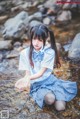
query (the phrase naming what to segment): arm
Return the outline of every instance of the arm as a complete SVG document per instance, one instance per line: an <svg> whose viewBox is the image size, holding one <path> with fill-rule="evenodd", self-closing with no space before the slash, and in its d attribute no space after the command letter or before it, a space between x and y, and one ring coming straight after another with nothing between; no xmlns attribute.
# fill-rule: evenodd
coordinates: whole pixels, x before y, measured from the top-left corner
<svg viewBox="0 0 80 119"><path fill-rule="evenodd" d="M42 67L44 68L40 68L42 69L37 73L31 76L30 75L30 80L33 80L39 78L44 74L47 69L48 68Z"/></svg>
<svg viewBox="0 0 80 119"><path fill-rule="evenodd" d="M26 70L26 75L29 76L30 75L30 71Z"/></svg>

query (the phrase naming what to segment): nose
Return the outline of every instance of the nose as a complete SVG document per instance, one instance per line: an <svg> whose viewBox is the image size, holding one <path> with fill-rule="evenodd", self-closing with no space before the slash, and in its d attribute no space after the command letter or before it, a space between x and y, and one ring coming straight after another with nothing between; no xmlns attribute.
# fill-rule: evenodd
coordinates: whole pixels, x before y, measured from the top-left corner
<svg viewBox="0 0 80 119"><path fill-rule="evenodd" d="M38 40L36 38L35 43L37 46L38 44Z"/></svg>

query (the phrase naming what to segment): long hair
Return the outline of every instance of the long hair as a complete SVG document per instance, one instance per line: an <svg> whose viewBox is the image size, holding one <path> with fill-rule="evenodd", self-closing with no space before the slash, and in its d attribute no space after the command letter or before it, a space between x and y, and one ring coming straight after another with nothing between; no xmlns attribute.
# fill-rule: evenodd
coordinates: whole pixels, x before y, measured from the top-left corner
<svg viewBox="0 0 80 119"><path fill-rule="evenodd" d="M30 46L30 50L29 54L30 64L33 68L34 66L32 59L32 55L33 49L32 41L33 37L34 39L38 38L39 40L42 39L43 41L43 48L45 46L47 38L50 36L50 38L51 48L55 50L56 58L55 57L56 61L55 59L57 65L59 62L59 60L56 46L54 35L52 31L48 29L45 25L41 24L37 25L31 28L29 32L30 34L29 33L31 42Z"/></svg>

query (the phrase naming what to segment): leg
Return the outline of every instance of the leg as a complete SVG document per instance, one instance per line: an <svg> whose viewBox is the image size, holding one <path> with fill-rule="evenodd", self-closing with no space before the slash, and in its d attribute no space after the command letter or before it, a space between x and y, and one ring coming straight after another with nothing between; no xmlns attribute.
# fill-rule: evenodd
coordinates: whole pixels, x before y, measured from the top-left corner
<svg viewBox="0 0 80 119"><path fill-rule="evenodd" d="M66 104L66 102L64 101L57 101L56 100L55 105L56 110L60 111L65 110Z"/></svg>
<svg viewBox="0 0 80 119"><path fill-rule="evenodd" d="M51 105L54 103L55 99L55 95L52 93L50 92L46 94L44 98L46 104Z"/></svg>

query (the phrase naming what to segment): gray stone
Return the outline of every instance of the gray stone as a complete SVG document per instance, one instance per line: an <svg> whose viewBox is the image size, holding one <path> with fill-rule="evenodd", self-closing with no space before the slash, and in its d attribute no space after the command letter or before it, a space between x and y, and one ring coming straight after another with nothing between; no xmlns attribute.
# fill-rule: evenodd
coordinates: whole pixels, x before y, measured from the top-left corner
<svg viewBox="0 0 80 119"><path fill-rule="evenodd" d="M49 25L51 23L51 19L48 17L47 17L43 19L43 23L46 25Z"/></svg>
<svg viewBox="0 0 80 119"><path fill-rule="evenodd" d="M78 7L77 6L77 4L76 3L74 4L70 4L69 2L78 2L78 0L66 0L67 3L64 4L62 8L63 9L70 9Z"/></svg>
<svg viewBox="0 0 80 119"><path fill-rule="evenodd" d="M61 14L57 16L56 20L59 21L68 21L72 19L72 16L70 11L68 10L64 10L64 12L63 10Z"/></svg>
<svg viewBox="0 0 80 119"><path fill-rule="evenodd" d="M3 15L5 16L0 16L0 23L4 23L2 22L5 21L8 17L8 15Z"/></svg>
<svg viewBox="0 0 80 119"><path fill-rule="evenodd" d="M0 63L2 61L3 57L2 53L1 55L0 53Z"/></svg>
<svg viewBox="0 0 80 119"><path fill-rule="evenodd" d="M41 12L38 12L34 13L34 14L29 16L29 21L36 20L42 21L42 13Z"/></svg>
<svg viewBox="0 0 80 119"><path fill-rule="evenodd" d="M24 33L28 25L29 20L28 17L28 13L24 11L21 12L13 18L10 19L6 21L6 23L4 25L3 36L5 39L14 38L20 38Z"/></svg>
<svg viewBox="0 0 80 119"><path fill-rule="evenodd" d="M34 21L31 21L29 25L31 26L29 27L37 26L35 25L41 24L42 24L42 23L36 20L32 20Z"/></svg>
<svg viewBox="0 0 80 119"><path fill-rule="evenodd" d="M7 49L11 49L12 47L11 41L12 42L11 40L7 40L5 41L0 41L0 50Z"/></svg>
<svg viewBox="0 0 80 119"><path fill-rule="evenodd" d="M69 50L68 55L69 58L72 59L80 60L80 33L78 33L73 40L73 41Z"/></svg>
<svg viewBox="0 0 80 119"><path fill-rule="evenodd" d="M19 52L15 50L13 50L5 57L8 58L14 58L18 56L19 56Z"/></svg>

